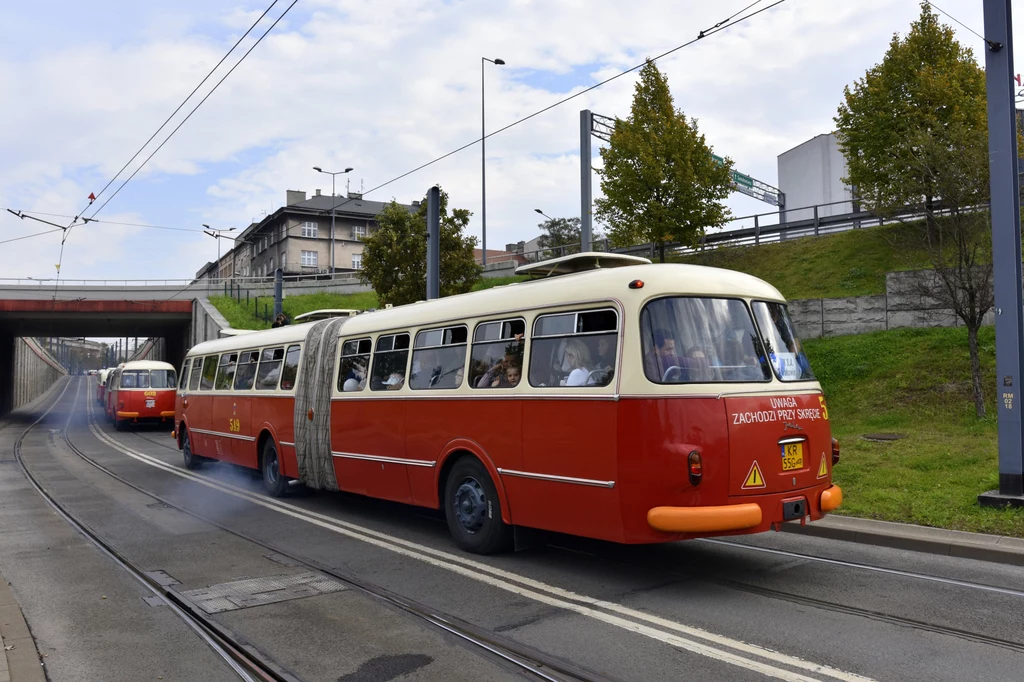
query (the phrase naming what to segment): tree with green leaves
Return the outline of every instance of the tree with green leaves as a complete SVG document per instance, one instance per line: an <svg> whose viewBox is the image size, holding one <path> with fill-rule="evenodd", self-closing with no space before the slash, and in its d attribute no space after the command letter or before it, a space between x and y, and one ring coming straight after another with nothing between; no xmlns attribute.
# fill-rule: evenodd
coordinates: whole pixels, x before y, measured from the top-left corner
<svg viewBox="0 0 1024 682"><path fill-rule="evenodd" d="M844 99L835 118L839 145L847 160L848 174L844 181L853 187L856 195L864 207L881 215L891 214L903 207L925 205L930 216L937 193L935 174L943 172L939 167L925 173L916 158L915 148L921 137L954 126L961 132L956 136L963 139L966 131L987 131L986 92L985 75L970 49L957 43L952 28L941 23L928 2L921 2L921 15L904 38L894 35L882 62L869 69L863 77L844 89Z"/></svg>
<svg viewBox="0 0 1024 682"><path fill-rule="evenodd" d="M665 261L665 246L674 242L696 247L707 229L724 225L731 212L721 203L731 191L732 160L727 159L721 164L712 157L712 150L698 129L696 118L688 119L674 104L667 80L652 61L648 60L640 71L629 118L617 121L608 146L600 150L605 167L600 171L603 196L595 201L596 215L607 226L610 239L617 246L629 246L650 241L658 246L661 263Z"/></svg>
<svg viewBox="0 0 1024 682"><path fill-rule="evenodd" d="M415 214L394 201L387 205L377 219L379 227L369 236L364 239L363 268L360 273L361 281L373 287L381 304L401 305L426 299L427 202L425 197ZM475 237L464 235L471 213L465 209L448 210L448 195L442 190L440 197L440 295L445 296L468 292L479 279L482 269L474 260Z"/></svg>
<svg viewBox="0 0 1024 682"><path fill-rule="evenodd" d="M544 255L546 259L580 252L582 237L581 220L578 216L569 218L551 218L537 225L543 233L538 239L538 247L547 250ZM592 242L605 238L599 233L595 233L592 237Z"/></svg>

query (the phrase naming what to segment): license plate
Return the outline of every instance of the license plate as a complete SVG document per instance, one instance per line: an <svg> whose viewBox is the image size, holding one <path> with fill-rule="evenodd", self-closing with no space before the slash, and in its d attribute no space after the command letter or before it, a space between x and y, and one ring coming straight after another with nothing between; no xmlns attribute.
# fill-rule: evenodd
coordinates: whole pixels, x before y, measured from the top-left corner
<svg viewBox="0 0 1024 682"><path fill-rule="evenodd" d="M146 406L147 408L151 408L155 407L155 400L146 400Z"/></svg>
<svg viewBox="0 0 1024 682"><path fill-rule="evenodd" d="M803 443L790 443L782 446L782 470L787 471L801 469L804 467L803 451Z"/></svg>

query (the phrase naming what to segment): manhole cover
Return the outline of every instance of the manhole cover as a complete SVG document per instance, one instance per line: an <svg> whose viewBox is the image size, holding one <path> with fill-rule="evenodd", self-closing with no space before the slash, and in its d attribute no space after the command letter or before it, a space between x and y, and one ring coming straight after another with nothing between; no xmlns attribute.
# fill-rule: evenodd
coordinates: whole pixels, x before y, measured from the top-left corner
<svg viewBox="0 0 1024 682"><path fill-rule="evenodd" d="M862 439L875 442L891 442L905 438L905 435L896 433L873 433L871 434L865 434L861 436Z"/></svg>
<svg viewBox="0 0 1024 682"><path fill-rule="evenodd" d="M347 586L340 582L313 572L301 574L245 579L182 592L184 596L195 602L198 607L210 614L239 609L346 590Z"/></svg>

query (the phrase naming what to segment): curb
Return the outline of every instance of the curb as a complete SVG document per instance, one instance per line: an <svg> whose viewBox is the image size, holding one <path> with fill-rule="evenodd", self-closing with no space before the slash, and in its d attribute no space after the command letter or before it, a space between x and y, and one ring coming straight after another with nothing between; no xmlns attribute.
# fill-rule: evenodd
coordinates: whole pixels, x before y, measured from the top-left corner
<svg viewBox="0 0 1024 682"><path fill-rule="evenodd" d="M14 598L8 583L0 576L0 651L0 682L47 682L41 659L20 607Z"/></svg>
<svg viewBox="0 0 1024 682"><path fill-rule="evenodd" d="M1024 539L1002 536L941 529L916 525L840 516L828 516L822 520L802 526L798 523L784 523L781 530L807 536L826 538L920 552L986 561L1020 566L1024 566Z"/></svg>

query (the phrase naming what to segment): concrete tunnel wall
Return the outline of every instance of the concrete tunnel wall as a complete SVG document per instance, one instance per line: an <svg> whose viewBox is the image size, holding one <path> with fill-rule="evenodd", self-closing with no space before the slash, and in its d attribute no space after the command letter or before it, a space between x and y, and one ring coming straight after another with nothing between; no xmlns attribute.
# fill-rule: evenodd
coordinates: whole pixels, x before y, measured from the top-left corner
<svg viewBox="0 0 1024 682"><path fill-rule="evenodd" d="M9 376L0 377L0 414L4 414L30 402L44 393L59 379L67 375L67 371L41 346L32 339L2 335L0 339L0 356L8 358L10 362L0 364L8 366L11 371Z"/></svg>

